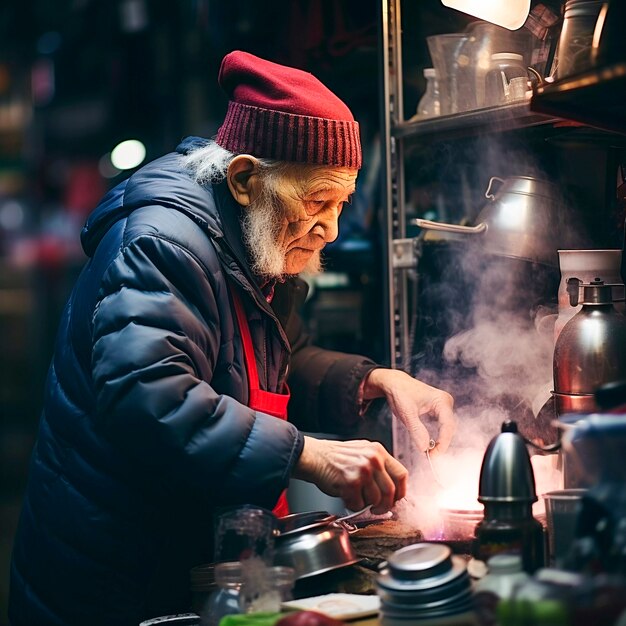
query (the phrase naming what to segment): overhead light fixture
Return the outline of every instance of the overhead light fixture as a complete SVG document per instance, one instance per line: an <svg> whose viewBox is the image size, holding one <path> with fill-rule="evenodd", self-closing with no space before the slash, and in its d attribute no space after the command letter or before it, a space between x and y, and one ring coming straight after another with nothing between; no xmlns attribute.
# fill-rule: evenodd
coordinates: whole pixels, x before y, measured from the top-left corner
<svg viewBox="0 0 626 626"><path fill-rule="evenodd" d="M529 0L441 0L443 5L511 30L516 30L523 26L529 14L531 1Z"/></svg>

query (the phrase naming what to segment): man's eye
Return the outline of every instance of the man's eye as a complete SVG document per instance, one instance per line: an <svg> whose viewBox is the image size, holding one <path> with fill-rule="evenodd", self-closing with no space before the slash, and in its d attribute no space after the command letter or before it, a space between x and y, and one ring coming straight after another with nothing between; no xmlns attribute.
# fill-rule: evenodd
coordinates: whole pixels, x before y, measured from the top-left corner
<svg viewBox="0 0 626 626"><path fill-rule="evenodd" d="M325 200L308 200L306 203L307 213L312 214L319 212L323 208L325 204Z"/></svg>

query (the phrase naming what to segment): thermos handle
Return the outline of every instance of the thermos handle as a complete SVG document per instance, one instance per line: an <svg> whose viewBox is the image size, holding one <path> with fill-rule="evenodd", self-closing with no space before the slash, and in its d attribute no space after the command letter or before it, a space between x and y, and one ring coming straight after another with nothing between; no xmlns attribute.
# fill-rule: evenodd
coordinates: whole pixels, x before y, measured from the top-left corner
<svg viewBox="0 0 626 626"><path fill-rule="evenodd" d="M494 181L498 181L502 184L505 182L504 179L495 176L490 178L487 189L485 193L485 197L488 199L493 201L495 199L495 195L492 191L492 186Z"/></svg>
<svg viewBox="0 0 626 626"><path fill-rule="evenodd" d="M566 290L569 296L570 306L575 307L579 304L580 291L580 287L582 283L580 279L573 277L567 279L566 284Z"/></svg>

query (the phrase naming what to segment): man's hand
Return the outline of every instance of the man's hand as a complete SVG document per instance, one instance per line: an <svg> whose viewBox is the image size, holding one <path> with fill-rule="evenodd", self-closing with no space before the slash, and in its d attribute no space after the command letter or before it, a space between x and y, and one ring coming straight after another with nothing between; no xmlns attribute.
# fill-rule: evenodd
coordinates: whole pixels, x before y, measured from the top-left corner
<svg viewBox="0 0 626 626"><path fill-rule="evenodd" d="M405 497L407 484L408 472L402 464L389 454L381 443L364 440L339 441L318 439L305 436L303 451L293 474L294 478L302 479L315 484L326 494L341 497L348 508L357 511L370 504L374 514L383 513L391 509L395 501Z"/></svg>
<svg viewBox="0 0 626 626"><path fill-rule="evenodd" d="M453 412L454 400L449 393L426 384L415 379L401 370L378 368L370 372L364 383L364 400L385 397L393 414L402 421L407 428L417 449L423 452L429 449L430 435L420 419L423 415L430 414L436 417L439 423L438 445L433 452L446 452L456 428L456 419Z"/></svg>

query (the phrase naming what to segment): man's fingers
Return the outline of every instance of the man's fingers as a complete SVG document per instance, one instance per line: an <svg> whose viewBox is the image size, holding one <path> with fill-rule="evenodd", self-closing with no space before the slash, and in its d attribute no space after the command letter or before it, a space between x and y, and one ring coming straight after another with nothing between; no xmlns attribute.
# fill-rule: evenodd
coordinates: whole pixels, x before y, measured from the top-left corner
<svg viewBox="0 0 626 626"><path fill-rule="evenodd" d="M439 452L444 452L447 450L456 431L456 420L450 412L450 416L440 420L440 426L438 440L438 444Z"/></svg>
<svg viewBox="0 0 626 626"><path fill-rule="evenodd" d="M385 465L387 472L394 484L395 492L393 497L394 501L404 498L406 494L408 479L408 471L404 465L393 456L389 455L386 461Z"/></svg>
<svg viewBox="0 0 626 626"><path fill-rule="evenodd" d="M430 447L429 443L431 438L429 432L419 419L417 417L410 426L410 434L418 450L422 452L426 451Z"/></svg>
<svg viewBox="0 0 626 626"><path fill-rule="evenodd" d="M371 482L366 482L363 487L363 494L364 506L373 505L377 512L381 507L381 503L383 507L381 490L377 482L378 479L376 475Z"/></svg>
<svg viewBox="0 0 626 626"><path fill-rule="evenodd" d="M346 488L339 494L344 502L347 508L353 511L357 511L360 510L366 506L365 500L364 500L361 489L351 489Z"/></svg>

